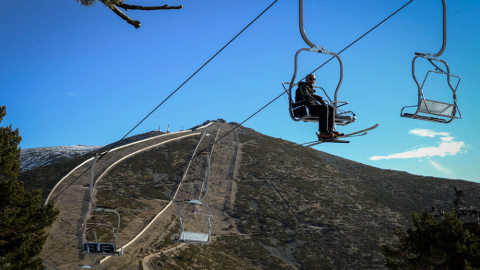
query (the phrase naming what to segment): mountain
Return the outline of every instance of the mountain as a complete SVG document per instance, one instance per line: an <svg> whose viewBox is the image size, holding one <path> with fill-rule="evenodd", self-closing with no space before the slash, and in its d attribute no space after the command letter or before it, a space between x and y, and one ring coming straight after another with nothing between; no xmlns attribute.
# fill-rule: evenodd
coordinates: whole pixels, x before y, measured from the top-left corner
<svg viewBox="0 0 480 270"><path fill-rule="evenodd" d="M55 163L64 160L75 158L77 157L99 149L102 146L92 146L76 145L74 146L46 147L23 149L21 151L21 171L25 171L33 169L39 167Z"/></svg>
<svg viewBox="0 0 480 270"><path fill-rule="evenodd" d="M429 210L432 205L450 211L453 207L454 187L465 190L464 201L475 207L480 206L480 199L475 196L480 190L479 183L419 176L403 172L375 168L277 138L267 136L242 126L232 130L236 125L232 123L209 122L192 130L166 134L156 132L111 151L96 163L94 173L96 182L94 199L96 203L117 210L121 217L118 245L124 247L124 255L98 259L93 266L99 269L385 269L385 261L379 246L395 242L393 227L407 228L413 211ZM91 208L89 193L89 180L91 161L88 157L78 157L21 173L20 179L30 188L44 188L44 194L62 211L49 232L49 237L41 255L48 269L70 269L91 263L94 257L80 254L83 222L86 211ZM210 245L176 244L170 239L180 231L179 206L182 201L201 198L207 192L203 204L210 206L212 241ZM181 213L183 224L187 230L208 232L208 220L205 215L191 215ZM99 225L107 221L113 226L116 222L106 212L88 222ZM113 241L112 232L97 230L98 242ZM210 153L210 178L206 186L207 158L202 152Z"/></svg>

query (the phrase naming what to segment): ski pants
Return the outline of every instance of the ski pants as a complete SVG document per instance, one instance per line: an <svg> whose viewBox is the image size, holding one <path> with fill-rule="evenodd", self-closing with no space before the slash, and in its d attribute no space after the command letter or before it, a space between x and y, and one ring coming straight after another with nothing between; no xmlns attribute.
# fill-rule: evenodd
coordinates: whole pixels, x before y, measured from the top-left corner
<svg viewBox="0 0 480 270"><path fill-rule="evenodd" d="M335 130L334 123L335 108L333 106L325 104L326 105L314 105L308 106L309 111L311 115L314 115L319 117L319 131L322 133L326 132L333 131Z"/></svg>

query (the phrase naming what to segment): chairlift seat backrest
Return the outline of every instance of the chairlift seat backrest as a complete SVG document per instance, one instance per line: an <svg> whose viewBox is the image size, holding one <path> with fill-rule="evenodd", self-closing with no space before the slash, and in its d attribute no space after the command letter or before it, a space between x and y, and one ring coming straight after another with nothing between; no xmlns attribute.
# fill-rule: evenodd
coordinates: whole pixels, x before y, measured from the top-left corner
<svg viewBox="0 0 480 270"><path fill-rule="evenodd" d="M99 251L99 247L98 243L84 243L83 248L83 252L86 253L95 253Z"/></svg>
<svg viewBox="0 0 480 270"><path fill-rule="evenodd" d="M115 252L115 248L113 244L100 244L100 250L105 253L108 253Z"/></svg>
<svg viewBox="0 0 480 270"><path fill-rule="evenodd" d="M98 255L102 255L106 256L111 255L120 255L123 253L123 249L121 252L117 252L116 249L115 244L111 243L84 243L83 246L83 253L87 254Z"/></svg>
<svg viewBox="0 0 480 270"><path fill-rule="evenodd" d="M451 104L446 103L424 99L420 102L419 112L436 115L448 117L451 117L453 113L455 106Z"/></svg>
<svg viewBox="0 0 480 270"><path fill-rule="evenodd" d="M304 105L303 107L303 102L299 102L293 103L292 101L292 111L294 116L297 117L302 117L308 114L307 109Z"/></svg>

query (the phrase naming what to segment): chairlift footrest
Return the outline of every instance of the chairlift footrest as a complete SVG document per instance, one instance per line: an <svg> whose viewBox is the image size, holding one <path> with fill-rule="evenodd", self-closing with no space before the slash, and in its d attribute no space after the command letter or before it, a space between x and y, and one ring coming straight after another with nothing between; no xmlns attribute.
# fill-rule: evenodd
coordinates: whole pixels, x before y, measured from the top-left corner
<svg viewBox="0 0 480 270"><path fill-rule="evenodd" d="M435 117L431 117L422 115L418 115L417 113L416 117L414 114L406 113L405 113L401 116L404 117L409 118L422 120L434 122L440 123L444 123L447 121L444 119Z"/></svg>

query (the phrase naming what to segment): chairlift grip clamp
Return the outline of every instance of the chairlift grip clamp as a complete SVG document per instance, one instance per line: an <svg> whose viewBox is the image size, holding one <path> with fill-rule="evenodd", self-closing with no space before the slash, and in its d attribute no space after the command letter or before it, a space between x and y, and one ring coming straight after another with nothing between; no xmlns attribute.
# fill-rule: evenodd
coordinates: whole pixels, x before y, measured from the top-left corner
<svg viewBox="0 0 480 270"><path fill-rule="evenodd" d="M436 54L424 53L420 53L416 52L415 55L425 58L429 60L432 60L439 61L439 59L437 55Z"/></svg>
<svg viewBox="0 0 480 270"><path fill-rule="evenodd" d="M432 54L428 54L428 53L424 56L426 59L438 61L440 59L436 56L438 55Z"/></svg>
<svg viewBox="0 0 480 270"><path fill-rule="evenodd" d="M315 46L309 49L312 52L317 52L325 54L330 54L330 52L324 47Z"/></svg>

